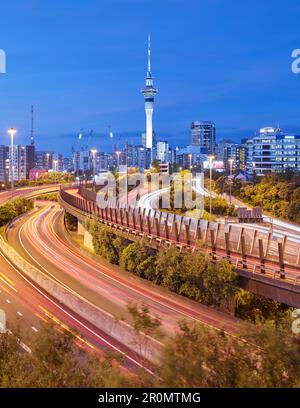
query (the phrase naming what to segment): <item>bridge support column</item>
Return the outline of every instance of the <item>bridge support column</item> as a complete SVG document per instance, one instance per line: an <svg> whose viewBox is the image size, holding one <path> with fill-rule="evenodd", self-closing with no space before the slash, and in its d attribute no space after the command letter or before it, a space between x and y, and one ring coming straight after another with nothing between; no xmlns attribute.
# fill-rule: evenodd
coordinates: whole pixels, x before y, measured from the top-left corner
<svg viewBox="0 0 300 408"><path fill-rule="evenodd" d="M211 246L212 254L212 260L216 260L216 253L215 236L215 231L212 229L210 229Z"/></svg>
<svg viewBox="0 0 300 408"><path fill-rule="evenodd" d="M259 248L260 266L260 271L261 273L265 273L265 260L263 248L263 243L262 239L260 239L258 240Z"/></svg>
<svg viewBox="0 0 300 408"><path fill-rule="evenodd" d="M166 220L164 221L165 227L165 232L166 238L168 241L170 237L169 230L168 221Z"/></svg>
<svg viewBox="0 0 300 408"><path fill-rule="evenodd" d="M265 256L267 258L269 253L270 245L271 244L272 232L268 232L267 243L266 247Z"/></svg>
<svg viewBox="0 0 300 408"><path fill-rule="evenodd" d="M82 236L83 236L83 243L85 247L94 252L93 239L92 235L89 232L85 227L83 222L78 220L78 234Z"/></svg>
<svg viewBox="0 0 300 408"><path fill-rule="evenodd" d="M126 225L128 229L129 227L130 224L129 223L129 214L127 210L125 210L126 221Z"/></svg>
<svg viewBox="0 0 300 408"><path fill-rule="evenodd" d="M177 222L174 222L174 226L175 236L177 243L179 240L179 230Z"/></svg>
<svg viewBox="0 0 300 408"><path fill-rule="evenodd" d="M152 235L151 234L151 222L149 214L146 218L147 220L148 234Z"/></svg>
<svg viewBox="0 0 300 408"><path fill-rule="evenodd" d="M254 230L253 238L252 241L251 245L250 254L253 254L254 249L257 235L257 230Z"/></svg>
<svg viewBox="0 0 300 408"><path fill-rule="evenodd" d="M186 244L189 245L190 245L190 226L187 224L185 224L185 228L186 240Z"/></svg>
<svg viewBox="0 0 300 408"><path fill-rule="evenodd" d="M283 245L282 243L278 243L278 254L279 258L280 272L280 277L281 279L285 279L285 269L284 260L283 249Z"/></svg>
<svg viewBox="0 0 300 408"><path fill-rule="evenodd" d="M206 225L204 236L204 242L208 241L207 240L207 236L210 225L210 222L208 221L207 220Z"/></svg>
<svg viewBox="0 0 300 408"><path fill-rule="evenodd" d="M201 228L200 224L200 220L198 220L197 223L195 231L195 235L194 238L197 242L197 240L201 240L202 238Z"/></svg>
<svg viewBox="0 0 300 408"><path fill-rule="evenodd" d="M231 256L230 239L230 233L228 232L225 233L225 238L226 252L228 261L231 262Z"/></svg>
<svg viewBox="0 0 300 408"><path fill-rule="evenodd" d="M142 214L139 214L139 222L140 232L143 232L143 218Z"/></svg>
<svg viewBox="0 0 300 408"><path fill-rule="evenodd" d="M237 251L239 251L241 247L241 240L244 232L244 228L242 227L240 231L238 242L237 247Z"/></svg>
<svg viewBox="0 0 300 408"><path fill-rule="evenodd" d="M78 235L84 235L84 233L85 229L82 221L78 220L77 221L77 231Z"/></svg>
<svg viewBox="0 0 300 408"><path fill-rule="evenodd" d="M241 237L241 242L242 258L242 265L243 269L247 269L247 257L246 250L245 237L243 234Z"/></svg>
<svg viewBox="0 0 300 408"><path fill-rule="evenodd" d="M135 210L133 210L132 214L133 228L135 231L136 227L136 223Z"/></svg>
<svg viewBox="0 0 300 408"><path fill-rule="evenodd" d="M156 233L157 237L160 237L160 224L158 219L156 218L154 219L155 223Z"/></svg>

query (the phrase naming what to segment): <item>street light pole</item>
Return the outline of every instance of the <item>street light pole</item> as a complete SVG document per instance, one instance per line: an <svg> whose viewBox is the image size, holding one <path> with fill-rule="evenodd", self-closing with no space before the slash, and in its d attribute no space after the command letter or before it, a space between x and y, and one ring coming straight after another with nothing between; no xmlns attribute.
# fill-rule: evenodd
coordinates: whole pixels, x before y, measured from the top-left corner
<svg viewBox="0 0 300 408"><path fill-rule="evenodd" d="M212 163L214 159L214 155L213 157L212 155L208 157L209 161L210 173L210 220L211 222L212 214Z"/></svg>
<svg viewBox="0 0 300 408"><path fill-rule="evenodd" d="M16 133L16 129L12 128L11 127L8 131L9 134L11 139L11 146L10 163L11 181L11 190L13 194L14 186L14 163L13 165L14 159L14 134Z"/></svg>

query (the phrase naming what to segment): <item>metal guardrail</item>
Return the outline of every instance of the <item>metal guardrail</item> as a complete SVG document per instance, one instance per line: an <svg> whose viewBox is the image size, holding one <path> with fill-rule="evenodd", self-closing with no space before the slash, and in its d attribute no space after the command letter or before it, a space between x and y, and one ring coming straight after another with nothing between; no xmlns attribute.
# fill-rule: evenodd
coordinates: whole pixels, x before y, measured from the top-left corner
<svg viewBox="0 0 300 408"><path fill-rule="evenodd" d="M178 216L168 213L164 214L158 211L149 210L148 212L139 208L99 208L95 202L84 199L78 195L76 196L67 192L63 187L60 191L61 204L67 203L71 209L75 208L79 217L96 217L99 222L106 224L129 237L144 237L148 239L152 245L156 246L165 243L171 245L175 245L182 250L195 250L200 240L204 242L211 255L213 260L222 258L226 258L239 269L256 274L267 276L273 279L278 278L287 282L291 282L295 285L300 284L300 266L294 265L294 272L298 272L299 274L291 274L287 269L289 265L284 263L282 253L278 255L277 260L265 256L262 239L258 239L258 244L259 255L254 254L253 245L246 247L242 229L237 248L233 248L230 241L230 229L226 232L224 229L224 237L220 237L217 224L201 220L197 220L194 230L191 227L191 222L186 217ZM282 250L282 244L278 242L278 251Z"/></svg>

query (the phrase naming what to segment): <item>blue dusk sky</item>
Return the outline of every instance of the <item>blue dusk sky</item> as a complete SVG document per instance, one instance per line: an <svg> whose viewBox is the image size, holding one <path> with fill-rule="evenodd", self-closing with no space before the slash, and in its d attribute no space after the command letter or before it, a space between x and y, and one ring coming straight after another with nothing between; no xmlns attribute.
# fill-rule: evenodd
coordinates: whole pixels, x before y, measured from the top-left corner
<svg viewBox="0 0 300 408"><path fill-rule="evenodd" d="M18 129L16 140L20 143L29 143L30 127L30 105L35 105L35 131L37 148L58 151L68 155L76 142L80 129L84 128L85 141L90 130L94 131L91 144L101 150L112 150L108 134L110 125L114 133L116 143L138 142L145 125L143 98L140 91L144 84L147 60L147 34L151 32L152 52L152 69L155 85L159 91L155 101L153 121L158 139L168 139L173 146L190 144L190 122L194 120L213 120L217 126L217 139L230 138L238 141L243 137L251 137L258 127L279 125L287 131L300 133L300 74L296 75L291 72L292 50L300 47L300 1L295 0L160 0L2 0L0 7L0 48L7 53L7 74L0 74L0 144L8 143L7 128L12 126Z"/></svg>

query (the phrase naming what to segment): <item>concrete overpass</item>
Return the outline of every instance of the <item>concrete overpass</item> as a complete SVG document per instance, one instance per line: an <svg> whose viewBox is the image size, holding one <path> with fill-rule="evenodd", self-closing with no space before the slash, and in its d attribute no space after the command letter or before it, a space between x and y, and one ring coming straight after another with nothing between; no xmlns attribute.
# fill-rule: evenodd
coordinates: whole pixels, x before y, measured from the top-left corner
<svg viewBox="0 0 300 408"><path fill-rule="evenodd" d="M130 207L126 208L112 207L101 208L97 206L95 193L82 186L78 189L70 188L61 188L59 195L59 202L64 209L76 217L82 225L87 218L95 217L99 222L108 226L128 239L133 240L143 237L148 239L150 245L156 248L163 244L175 245L182 251L195 251L199 239L203 242L207 252L211 254L213 260L227 258L234 266L240 277L240 285L254 293L300 308L300 246L298 242L284 235L273 234L271 230L265 231L240 225L225 225L220 223L186 217L150 209L134 208ZM88 231L83 231L86 235L88 240Z"/></svg>

